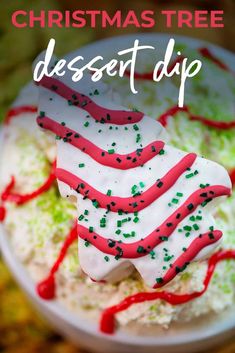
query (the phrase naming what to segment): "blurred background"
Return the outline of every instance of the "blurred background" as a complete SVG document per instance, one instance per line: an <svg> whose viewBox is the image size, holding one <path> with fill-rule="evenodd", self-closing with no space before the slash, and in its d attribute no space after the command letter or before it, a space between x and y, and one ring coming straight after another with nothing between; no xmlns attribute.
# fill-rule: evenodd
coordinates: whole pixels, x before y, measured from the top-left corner
<svg viewBox="0 0 235 353"><path fill-rule="evenodd" d="M94 30L89 28L79 29L54 28L50 29L46 28L18 29L14 28L11 23L11 13L18 9L33 10L52 9L56 10L77 9L107 9L110 14L120 8L124 13L130 9L137 11L147 9L157 12L163 9L179 9L194 10L199 9L208 10L223 9L225 27L216 29L184 29L172 28L168 32L175 33L204 39L222 46L235 52L235 43L234 39L235 33L234 21L235 11L235 0L146 0L127 0L123 1L114 0L110 1L100 0L94 5L85 1L75 0L25 0L21 2L17 0L1 0L0 9L0 121L4 118L8 108L23 85L31 79L31 66L32 62L39 52L45 49L51 37L55 38L57 43L57 56L62 55L87 43L103 38L138 31L133 26L124 30L108 28L104 30L98 27ZM34 311L23 294L17 286L0 258L0 352L9 353L35 353L39 352L56 353L69 353L82 352L54 332ZM216 351L220 353L235 353L235 342L227 343ZM162 22L158 22L156 28L157 32L167 32Z"/></svg>

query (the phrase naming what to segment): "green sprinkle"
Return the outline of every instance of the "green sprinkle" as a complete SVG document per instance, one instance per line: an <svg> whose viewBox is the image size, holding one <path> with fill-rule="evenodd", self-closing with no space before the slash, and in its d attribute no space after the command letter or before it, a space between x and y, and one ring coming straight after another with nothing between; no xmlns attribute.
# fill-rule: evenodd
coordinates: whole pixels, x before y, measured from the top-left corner
<svg viewBox="0 0 235 353"><path fill-rule="evenodd" d="M106 219L105 218L101 218L100 221L100 226L101 228L105 228L106 226Z"/></svg>
<svg viewBox="0 0 235 353"><path fill-rule="evenodd" d="M89 233L92 233L94 229L91 225L89 228Z"/></svg>
<svg viewBox="0 0 235 353"><path fill-rule="evenodd" d="M109 261L109 257L107 256L105 256L104 259L107 263Z"/></svg>
<svg viewBox="0 0 235 353"><path fill-rule="evenodd" d="M78 218L79 222L80 221L84 219L84 215L80 215Z"/></svg>
<svg viewBox="0 0 235 353"><path fill-rule="evenodd" d="M136 143L140 142L141 138L141 135L138 133L136 137Z"/></svg>
<svg viewBox="0 0 235 353"><path fill-rule="evenodd" d="M165 262L169 262L174 256L173 255L171 256L167 255L169 256L165 256L164 259Z"/></svg>
<svg viewBox="0 0 235 353"><path fill-rule="evenodd" d="M163 236L159 237L160 239L160 240L164 241L168 241L169 240L167 236Z"/></svg>
<svg viewBox="0 0 235 353"><path fill-rule="evenodd" d="M144 251L144 247L142 246L138 246L137 251L137 253L143 253Z"/></svg>
<svg viewBox="0 0 235 353"><path fill-rule="evenodd" d="M126 238L135 237L135 232L134 231L130 233L123 233L123 236Z"/></svg>
<svg viewBox="0 0 235 353"><path fill-rule="evenodd" d="M120 229L116 230L115 234L116 233L118 235L120 235L121 231Z"/></svg>
<svg viewBox="0 0 235 353"><path fill-rule="evenodd" d="M181 197L183 197L183 193L179 192L178 193L177 191L176 196Z"/></svg>
<svg viewBox="0 0 235 353"><path fill-rule="evenodd" d="M133 220L134 223L138 223L139 222L139 218L137 217L136 216Z"/></svg>
<svg viewBox="0 0 235 353"><path fill-rule="evenodd" d="M187 174L185 177L188 179L194 176L194 173L189 173L191 174Z"/></svg>
<svg viewBox="0 0 235 353"><path fill-rule="evenodd" d="M162 148L159 152L159 155L164 155L165 154L165 150L163 149Z"/></svg>
<svg viewBox="0 0 235 353"><path fill-rule="evenodd" d="M134 123L133 128L136 132L137 130L138 132L139 128L137 124L135 124Z"/></svg>
<svg viewBox="0 0 235 353"><path fill-rule="evenodd" d="M193 215L191 216L190 216L189 220L190 218L190 221L194 222L196 219L194 215Z"/></svg>
<svg viewBox="0 0 235 353"><path fill-rule="evenodd" d="M199 226L197 224L193 224L194 231L195 230L199 230Z"/></svg>
<svg viewBox="0 0 235 353"><path fill-rule="evenodd" d="M139 183L139 184L141 188L144 188L145 186L146 185L142 182Z"/></svg>
<svg viewBox="0 0 235 353"><path fill-rule="evenodd" d="M112 192L110 189L109 189L106 194L106 195L111 196Z"/></svg>
<svg viewBox="0 0 235 353"><path fill-rule="evenodd" d="M109 149L108 152L108 154L114 154L115 152L115 150L113 149Z"/></svg>
<svg viewBox="0 0 235 353"><path fill-rule="evenodd" d="M94 200L96 201L92 201L93 206L96 208L100 207L99 206L99 205L98 201Z"/></svg>
<svg viewBox="0 0 235 353"><path fill-rule="evenodd" d="M86 166L85 165L84 163L80 163L78 166L80 167L78 168L82 168Z"/></svg>
<svg viewBox="0 0 235 353"><path fill-rule="evenodd" d="M192 229L192 227L187 225L182 228L186 231L191 231Z"/></svg>
<svg viewBox="0 0 235 353"><path fill-rule="evenodd" d="M86 209L84 212L84 215L88 215L89 213L88 209L87 211Z"/></svg>
<svg viewBox="0 0 235 353"><path fill-rule="evenodd" d="M88 127L89 126L89 122L87 121L84 123L84 127Z"/></svg>
<svg viewBox="0 0 235 353"><path fill-rule="evenodd" d="M122 222L123 221L119 220L117 222L117 227L121 227L122 226Z"/></svg>
<svg viewBox="0 0 235 353"><path fill-rule="evenodd" d="M171 202L175 204L178 204L179 200L175 198L173 198Z"/></svg>
<svg viewBox="0 0 235 353"><path fill-rule="evenodd" d="M157 278L156 277L156 282L159 284L163 283L163 278L161 277Z"/></svg>
<svg viewBox="0 0 235 353"><path fill-rule="evenodd" d="M89 241L85 241L84 245L87 247L90 245Z"/></svg>

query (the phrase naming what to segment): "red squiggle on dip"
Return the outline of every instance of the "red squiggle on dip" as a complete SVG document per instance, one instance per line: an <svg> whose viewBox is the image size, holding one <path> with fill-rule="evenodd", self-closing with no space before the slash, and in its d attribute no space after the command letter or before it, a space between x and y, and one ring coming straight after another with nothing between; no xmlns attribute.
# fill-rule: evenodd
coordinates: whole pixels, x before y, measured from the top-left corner
<svg viewBox="0 0 235 353"><path fill-rule="evenodd" d="M37 107L30 105L27 105L23 106L19 106L12 108L9 110L5 119L4 122L5 125L8 125L12 119L13 118L20 115L24 113L36 113L37 111Z"/></svg>
<svg viewBox="0 0 235 353"><path fill-rule="evenodd" d="M215 64L222 69L226 71L231 71L228 66L224 63L211 52L208 48L204 47L200 48L198 50L201 55L206 58L213 62Z"/></svg>
<svg viewBox="0 0 235 353"><path fill-rule="evenodd" d="M213 274L218 263L224 260L231 259L235 259L235 250L225 250L223 251L219 251L211 256L208 262L208 267L206 276L204 280L204 289L199 292L195 292L188 294L175 294L167 291L153 292L144 292L135 294L125 298L125 299L118 304L114 306L108 308L103 311L100 322L100 330L106 334L110 334L114 333L115 325L115 315L121 312L126 310L134 304L141 303L146 301L159 300L157 299L163 300L173 305L178 305L186 303L203 295L206 291L210 283Z"/></svg>
<svg viewBox="0 0 235 353"><path fill-rule="evenodd" d="M6 186L1 195L1 199L2 205L0 208L0 221L4 221L6 215L6 211L4 205L5 202L9 202L14 203L19 206L24 204L36 198L45 192L49 190L55 181L56 179L55 172L56 166L56 162L54 162L51 167L51 170L49 176L39 188L30 193L24 194L17 193L13 191L16 183L15 179L16 178L12 176L10 181L8 185Z"/></svg>
<svg viewBox="0 0 235 353"><path fill-rule="evenodd" d="M190 120L194 121L198 121L202 123L207 126L222 130L227 130L233 128L235 128L235 121L225 122L212 120L204 117L202 116L198 116L191 113L189 107L185 106L183 108L177 107L179 106L175 106L170 108L156 119L165 127L166 127L170 118L175 116L177 113L181 112L185 112L187 113Z"/></svg>
<svg viewBox="0 0 235 353"><path fill-rule="evenodd" d="M5 202L11 202L16 204L17 205L21 205L26 203L37 197L50 189L56 179L55 172L56 166L56 162L54 162L51 167L51 171L48 177L40 187L32 192L31 193L23 194L16 193L12 191L14 189L15 183L15 178L13 177L12 176L11 181L3 192L1 196L2 201Z"/></svg>
<svg viewBox="0 0 235 353"><path fill-rule="evenodd" d="M50 299L54 299L56 290L55 277L55 275L63 261L66 255L68 250L73 243L77 238L77 225L75 221L75 224L70 232L66 238L61 249L58 257L50 271L49 276L38 284L37 287L37 292L39 296L43 299L49 300Z"/></svg>

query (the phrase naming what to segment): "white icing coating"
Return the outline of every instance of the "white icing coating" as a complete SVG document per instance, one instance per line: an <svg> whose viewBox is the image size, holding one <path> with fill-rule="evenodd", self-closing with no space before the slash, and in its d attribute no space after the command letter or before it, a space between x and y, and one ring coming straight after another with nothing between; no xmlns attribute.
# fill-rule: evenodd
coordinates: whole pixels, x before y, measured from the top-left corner
<svg viewBox="0 0 235 353"><path fill-rule="evenodd" d="M198 156L190 171L184 172L170 189L144 209L138 212L139 221L136 223L132 220L136 217L133 213L120 215L115 212L105 213L105 209L95 208L89 199L83 200L83 196L77 193L64 183L59 180L59 188L62 196L77 196L78 217L85 214L85 209L90 213L78 222L87 228L93 227L95 232L108 239L121 240L125 243L132 243L144 238L165 221L194 191L198 190L200 184L220 185L231 188L231 182L227 172L222 166ZM140 273L147 285L152 286L156 283L156 278L162 278L175 260L183 253L183 248L188 246L202 233L207 233L212 225L216 229L215 221L211 214L215 203L220 202L221 198L212 201L207 207L199 207L179 224L167 242L163 242L154 249L152 255L148 254L140 258L115 260L114 256L108 255L108 262L105 254L92 245L86 246L84 240L79 239L79 259L81 267L88 276L97 281L101 280L116 281L126 276L134 266ZM186 153L168 145L164 145L165 154L155 156L142 166L124 170L117 169L102 165L83 152L62 140L57 140L57 167L65 169L83 180L97 190L105 194L112 189L112 196L131 197L133 185L138 185L138 191L143 192L150 188L157 180L162 177L186 155ZM67 101L55 93L40 87L39 92L39 110L58 123L65 122L66 126L76 131L95 145L107 151L112 148L118 153L125 154L133 152L138 148L143 148L156 140L167 141L167 135L164 128L156 121L146 116L138 124L138 131L135 130L131 124L119 126L108 124L97 123L91 117L87 117L88 113L80 108L68 105ZM115 105L112 101L112 94L101 89L100 94L92 96L93 100L100 105L113 109L123 110L123 107ZM194 260L199 260L207 256L218 246L218 242L203 249ZM178 232L185 226L192 226L196 223L199 228L190 230L190 236L185 236L186 231ZM130 220L122 224L120 235L116 234L118 220L122 220L130 216ZM196 216L200 215L202 220L193 223L190 219L191 215ZM100 221L105 215L106 221L106 227L100 227ZM186 178L186 175L195 171L199 173L191 178ZM74 88L74 84L63 78L63 82ZM126 238L123 234L134 232L135 236ZM170 260L166 260L165 248L167 248ZM137 133L141 135L141 139L137 144L136 139ZM171 203L174 198L179 199L177 204ZM177 197L177 192L183 193L182 197ZM79 168L79 164L84 164L83 168ZM90 123L87 127L86 122Z"/></svg>

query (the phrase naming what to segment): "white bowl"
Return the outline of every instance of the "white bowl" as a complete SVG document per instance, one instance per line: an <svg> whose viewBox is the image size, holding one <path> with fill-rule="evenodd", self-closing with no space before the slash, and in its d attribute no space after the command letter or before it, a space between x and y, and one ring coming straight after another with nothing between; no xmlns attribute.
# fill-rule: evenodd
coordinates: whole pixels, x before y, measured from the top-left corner
<svg viewBox="0 0 235 353"><path fill-rule="evenodd" d="M70 312L55 300L50 302L41 300L36 293L35 289L35 285L23 266L16 258L4 228L0 225L0 247L5 260L15 278L33 303L37 308L60 333L66 336L79 346L99 352L119 353L138 352L144 353L156 352L161 353L182 352L195 352L218 344L230 336L234 335L235 329L235 307L231 308L222 314L217 315L207 316L184 325L175 324L171 326L169 330L155 329L153 334L141 333L136 334L119 330L113 335L106 335L99 332L97 325L89 321ZM103 40L87 46L78 50L79 54L89 59L101 53L103 55L114 52L132 45L134 39L139 38L141 43L157 45L159 41L167 43L170 35L145 34L147 35L130 35ZM194 47L207 46L225 61L229 66L233 67L234 55L220 48L205 42L189 38L176 36L172 36ZM75 54L68 54L67 59Z"/></svg>

